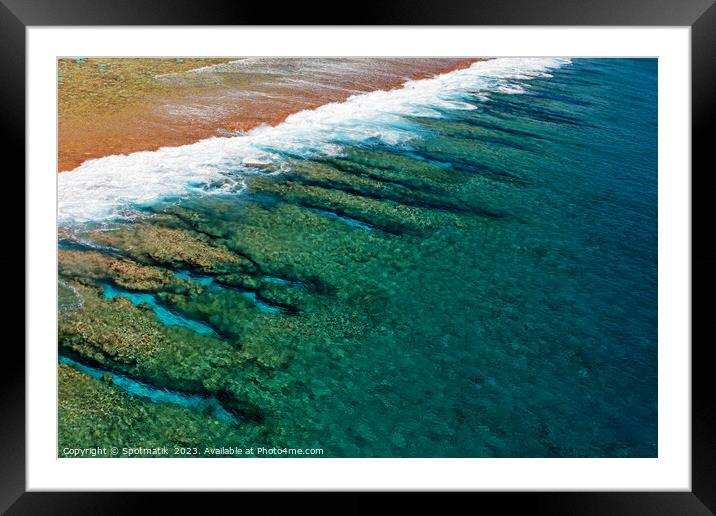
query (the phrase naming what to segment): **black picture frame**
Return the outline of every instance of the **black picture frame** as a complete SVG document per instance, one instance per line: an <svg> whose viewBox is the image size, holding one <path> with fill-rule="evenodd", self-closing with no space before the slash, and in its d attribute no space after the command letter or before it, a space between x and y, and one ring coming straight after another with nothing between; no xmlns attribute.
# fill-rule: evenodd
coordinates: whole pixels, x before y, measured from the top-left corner
<svg viewBox="0 0 716 516"><path fill-rule="evenodd" d="M692 233L709 226L713 218L706 206L709 154L716 139L711 121L716 119L716 6L713 0L506 0L497 3L480 0L446 0L431 3L400 0L388 4L372 3L351 4L349 17L324 7L312 7L302 3L276 5L268 2L253 4L214 0L155 0L144 2L133 0L0 0L0 68L4 75L0 82L0 113L7 155L17 158L17 168L24 170L25 106L25 31L28 26L129 25L278 25L302 23L312 25L526 25L691 26L692 114ZM711 343L693 331L705 327L708 304L700 302L716 287L715 275L716 253L704 243L692 242L692 276L698 272L699 278L692 290L692 492L596 493L477 493L479 507L499 506L501 512L527 508L530 513L567 514L713 514L716 509L716 405L711 394L716 388L707 353ZM146 506L148 496L159 496L166 513L174 504L188 509L195 501L205 507L205 497L198 500L188 494L106 493L55 493L25 492L25 356L22 348L7 338L0 396L0 509L10 514L131 514ZM340 502L341 512L362 512L381 502L373 495L352 494ZM229 496L212 494L212 501ZM243 494L245 501L254 495ZM687 346L688 342L673 344Z"/></svg>

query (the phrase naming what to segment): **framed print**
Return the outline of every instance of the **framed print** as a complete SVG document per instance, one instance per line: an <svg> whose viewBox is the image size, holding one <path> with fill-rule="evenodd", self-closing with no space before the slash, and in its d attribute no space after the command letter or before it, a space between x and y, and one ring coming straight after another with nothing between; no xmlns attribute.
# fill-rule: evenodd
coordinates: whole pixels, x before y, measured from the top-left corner
<svg viewBox="0 0 716 516"><path fill-rule="evenodd" d="M125 5L5 1L2 7L3 97L10 149L26 150L26 346L4 388L3 508L14 514L46 512L48 504L72 514L110 505L118 514L133 511L140 498L96 491L474 491L505 506L549 513L708 514L714 508L712 383L703 340L692 338L692 270L701 271L693 291L706 293L711 285L709 250L693 247L692 229L711 219L691 207L707 186L692 190L693 170L704 167L713 110L715 8L710 1L601 4L500 5L408 6L392 10L358 9L354 19L301 27L291 13L235 15L228 5L159 4L129 12Z"/></svg>

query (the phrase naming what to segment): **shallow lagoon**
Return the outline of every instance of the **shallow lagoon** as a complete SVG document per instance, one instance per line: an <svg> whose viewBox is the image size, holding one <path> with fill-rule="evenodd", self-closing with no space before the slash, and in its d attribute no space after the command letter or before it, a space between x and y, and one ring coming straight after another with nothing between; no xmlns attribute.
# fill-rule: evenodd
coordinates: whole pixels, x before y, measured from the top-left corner
<svg viewBox="0 0 716 516"><path fill-rule="evenodd" d="M397 127L413 137L399 142L354 138L337 152L303 156L286 150L278 175L265 170L246 177L241 193L193 194L142 207L141 217L74 228L73 238L112 250L112 260L60 259L61 280L84 300L61 308L60 354L88 366L160 388L218 399L241 425L189 407L152 401L90 376L60 374L60 441L68 446L135 445L148 440L162 445L219 446L243 442L247 446L322 447L327 457L655 457L657 449L657 264L656 59L576 59L544 76L513 80L485 96L465 91L461 101L475 109L436 108L433 112L401 117ZM92 411L72 394L81 388L84 398L98 393ZM178 442L175 429L193 428Z"/></svg>

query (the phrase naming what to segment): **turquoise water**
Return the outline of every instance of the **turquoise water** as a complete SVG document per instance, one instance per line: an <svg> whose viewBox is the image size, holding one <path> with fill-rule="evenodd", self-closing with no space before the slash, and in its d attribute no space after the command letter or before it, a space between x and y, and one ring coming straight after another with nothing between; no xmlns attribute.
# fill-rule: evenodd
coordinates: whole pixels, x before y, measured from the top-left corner
<svg viewBox="0 0 716 516"><path fill-rule="evenodd" d="M257 294L253 292L242 292L242 295L248 299L257 306L260 311L267 313L276 314L281 313L281 308L269 304L258 298Z"/></svg>
<svg viewBox="0 0 716 516"><path fill-rule="evenodd" d="M187 271L177 271L173 273L175 277L195 282L201 285L208 287L216 287L213 277L194 274Z"/></svg>
<svg viewBox="0 0 716 516"><path fill-rule="evenodd" d="M213 290L221 289L223 287L216 283L214 278L190 273L186 271L174 272L175 277L195 282ZM261 312L277 314L282 312L280 307L271 305L259 298L255 292L247 291L242 291L241 295L250 300ZM265 276L264 281L275 284L284 285L289 282L280 278Z"/></svg>
<svg viewBox="0 0 716 516"><path fill-rule="evenodd" d="M368 224L362 222L352 218L344 216L325 210L316 209L315 212L321 215L338 221L347 225L351 227L359 228L365 230L371 230L374 228Z"/></svg>
<svg viewBox="0 0 716 516"><path fill-rule="evenodd" d="M161 323L168 326L179 326L188 328L200 335L205 335L216 336L216 332L208 325L200 321L190 319L167 308L159 303L154 295L145 293L131 292L106 283L102 285L104 298L111 299L119 296L128 299L135 305L145 305L151 308Z"/></svg>
<svg viewBox="0 0 716 516"><path fill-rule="evenodd" d="M231 424L238 424L237 419L230 413L214 398L179 392L168 389L160 389L117 373L109 373L100 369L83 364L65 356L59 356L59 363L69 366L101 381L105 379L123 391L131 395L146 398L156 403L165 403L172 404L206 413L220 421Z"/></svg>
<svg viewBox="0 0 716 516"><path fill-rule="evenodd" d="M146 303L164 326L186 326L199 335L232 336L232 351L195 352L199 344L184 336L164 356L138 357L133 371L202 383L207 390L227 391L262 415L252 425L262 433L256 442L290 446L321 446L331 457L654 457L657 453L657 65L655 59L575 59L547 75L490 83L489 95L466 84L450 98L463 104L440 104L405 115L378 118L352 126L347 119L326 140L339 149L307 153L311 142L269 148L283 162L279 174L252 176L241 193L193 194L147 209L142 224L179 230L241 258L229 264L191 266L192 257L167 258L144 252L133 221L118 223L112 247L134 261L175 271L173 276L205 287L192 292L178 289L139 294L105 286L105 297L125 296L136 305Z"/></svg>

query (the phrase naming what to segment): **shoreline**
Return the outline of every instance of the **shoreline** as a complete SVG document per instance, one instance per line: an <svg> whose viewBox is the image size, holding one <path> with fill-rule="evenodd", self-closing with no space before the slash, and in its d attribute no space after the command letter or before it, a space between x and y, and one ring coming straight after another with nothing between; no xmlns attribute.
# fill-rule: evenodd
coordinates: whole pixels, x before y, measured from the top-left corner
<svg viewBox="0 0 716 516"><path fill-rule="evenodd" d="M167 457L208 457L228 442L251 448L320 449L326 457L652 457L658 454L658 267L658 60L535 58L496 58L389 91L379 90L294 114L278 126L261 127L237 139L209 138L182 146L100 158L57 178L57 456L71 456L76 449L118 449L120 458L140 444ZM248 99L226 93L249 92L249 115L296 108L351 89L370 88L392 76L401 63L289 62L285 59L250 60L168 77L178 99L203 92L173 117L214 114L212 99L241 107ZM285 103L293 90L301 102Z"/></svg>
<svg viewBox="0 0 716 516"><path fill-rule="evenodd" d="M322 60L322 68L302 67L289 60L278 60L283 71L267 73L262 63L267 59L181 59L175 58L138 60L77 58L58 60L58 172L71 171L86 161L107 156L190 144L211 137L231 136L264 125L277 125L294 113L334 102L340 102L355 94L398 88L408 81L423 79L467 67L481 58L424 59L420 58L365 59L361 60L342 59Z"/></svg>

